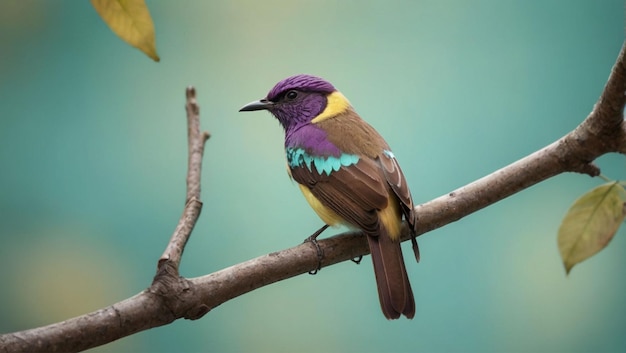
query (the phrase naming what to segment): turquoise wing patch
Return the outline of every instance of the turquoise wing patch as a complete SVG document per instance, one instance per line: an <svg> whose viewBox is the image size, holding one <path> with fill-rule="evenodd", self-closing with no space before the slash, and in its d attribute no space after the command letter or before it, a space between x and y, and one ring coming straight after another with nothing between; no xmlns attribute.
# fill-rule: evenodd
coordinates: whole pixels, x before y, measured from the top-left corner
<svg viewBox="0 0 626 353"><path fill-rule="evenodd" d="M342 153L339 157L331 156L311 156L303 148L286 148L287 162L291 168L307 166L305 167L310 171L314 169L320 174L326 173L328 175L334 171L338 171L342 166L345 167L358 163L359 159L358 155Z"/></svg>

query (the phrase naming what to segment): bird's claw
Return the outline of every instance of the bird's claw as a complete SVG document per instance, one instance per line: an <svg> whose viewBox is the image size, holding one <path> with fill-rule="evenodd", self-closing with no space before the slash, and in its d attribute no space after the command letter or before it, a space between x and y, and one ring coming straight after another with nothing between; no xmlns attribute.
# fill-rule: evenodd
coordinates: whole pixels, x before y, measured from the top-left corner
<svg viewBox="0 0 626 353"><path fill-rule="evenodd" d="M305 240L305 242L311 242L315 247L317 251L318 265L316 269L308 272L310 275L314 275L318 273L321 269L322 265L322 260L324 255L323 251L315 237L310 237Z"/></svg>
<svg viewBox="0 0 626 353"><path fill-rule="evenodd" d="M327 227L328 229L328 225L324 225L318 230L310 236L305 239L304 242L310 242L315 246L317 251L318 265L316 269L308 272L310 275L314 275L318 273L321 269L322 265L322 260L324 255L323 251L318 242L316 239Z"/></svg>
<svg viewBox="0 0 626 353"><path fill-rule="evenodd" d="M351 259L351 261L358 265L359 265L362 260L363 256L361 255L357 257Z"/></svg>

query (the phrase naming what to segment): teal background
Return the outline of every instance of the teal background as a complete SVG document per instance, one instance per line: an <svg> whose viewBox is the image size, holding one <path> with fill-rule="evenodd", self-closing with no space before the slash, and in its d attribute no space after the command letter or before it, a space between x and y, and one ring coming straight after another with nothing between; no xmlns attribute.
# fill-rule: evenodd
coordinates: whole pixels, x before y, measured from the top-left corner
<svg viewBox="0 0 626 353"><path fill-rule="evenodd" d="M550 143L575 127L593 109L624 39L624 1L509 0L457 1L147 1L156 25L159 64L122 42L108 29L87 1L0 1L0 333L48 324L92 311L131 296L149 286L158 260L174 228L184 204L186 159L185 86L197 86L203 128L212 132L204 157L203 190L204 210L183 257L181 273L188 277L203 275L266 253L296 245L322 224L284 172L283 131L268 113L237 113L241 105L264 96L279 79L300 72L326 77L348 97L359 113L386 137L403 168L417 204L425 202L494 171ZM262 288L221 305L198 321L181 321L122 339L93 351L174 352L626 352L626 272L624 228L606 250L565 275L556 244L558 224L573 200L602 181L579 174L559 175L452 224L421 236L422 263L407 263L419 310L414 320L386 321L380 311L369 258L360 267L348 262ZM608 155L597 161L605 176L625 179L623 155Z"/></svg>

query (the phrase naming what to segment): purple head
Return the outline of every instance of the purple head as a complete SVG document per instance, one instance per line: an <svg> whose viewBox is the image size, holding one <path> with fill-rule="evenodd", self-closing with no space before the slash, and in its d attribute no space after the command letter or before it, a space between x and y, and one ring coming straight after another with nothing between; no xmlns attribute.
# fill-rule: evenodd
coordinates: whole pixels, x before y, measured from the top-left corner
<svg viewBox="0 0 626 353"><path fill-rule="evenodd" d="M332 84L319 77L305 74L298 74L284 79L276 84L270 91L267 96L267 100L273 101L289 90L298 90L306 92L316 92L326 94L332 93L335 89Z"/></svg>
<svg viewBox="0 0 626 353"><path fill-rule="evenodd" d="M327 104L327 95L335 91L334 86L323 79L312 75L301 74L289 77L277 83L269 92L266 98L250 103L239 110L242 111L267 110L276 117L287 132L303 124L307 124L324 110Z"/></svg>

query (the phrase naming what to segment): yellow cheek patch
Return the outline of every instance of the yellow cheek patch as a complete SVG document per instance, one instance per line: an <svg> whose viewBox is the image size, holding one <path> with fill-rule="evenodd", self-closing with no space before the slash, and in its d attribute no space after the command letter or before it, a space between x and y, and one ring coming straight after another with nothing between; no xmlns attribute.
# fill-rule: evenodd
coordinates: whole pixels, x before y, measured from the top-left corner
<svg viewBox="0 0 626 353"><path fill-rule="evenodd" d="M327 96L327 104L325 109L316 117L310 122L317 123L329 118L336 116L346 111L350 105L349 101L347 99L344 95L337 91L335 91Z"/></svg>

